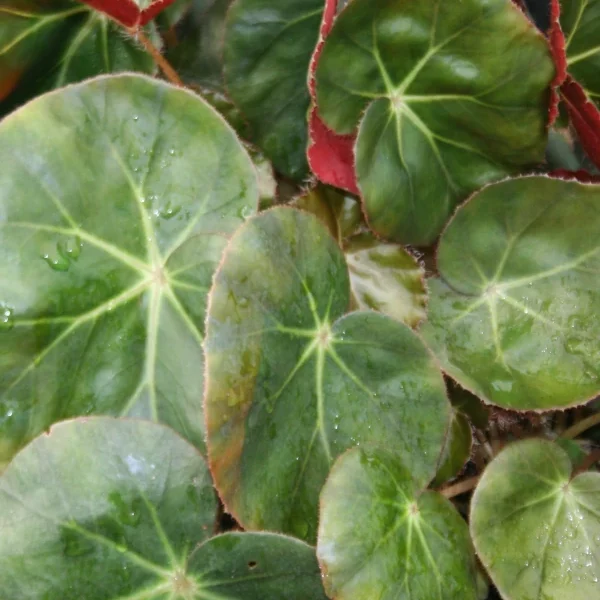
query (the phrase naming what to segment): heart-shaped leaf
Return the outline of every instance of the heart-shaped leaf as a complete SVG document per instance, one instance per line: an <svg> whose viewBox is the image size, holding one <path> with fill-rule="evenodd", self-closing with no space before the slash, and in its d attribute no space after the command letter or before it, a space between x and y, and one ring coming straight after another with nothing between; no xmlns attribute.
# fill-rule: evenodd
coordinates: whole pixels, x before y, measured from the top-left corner
<svg viewBox="0 0 600 600"><path fill-rule="evenodd" d="M501 452L487 468L473 496L471 503L471 533L478 554L500 592L505 600L529 600L533 598L548 600L588 600L597 596L600 576L600 474L588 472L572 478L572 466L566 453L556 445L543 440L526 440L511 445Z"/></svg>
<svg viewBox="0 0 600 600"><path fill-rule="evenodd" d="M306 83L310 57L317 42L324 0L236 0L229 12L226 28L225 47L225 75L228 89L232 98L245 114L253 129L253 139L272 161L276 169L293 178L302 179L307 173L306 151L307 137L306 115L309 105L309 94Z"/></svg>
<svg viewBox="0 0 600 600"><path fill-rule="evenodd" d="M141 416L168 423L202 450L204 446L202 414L203 362L202 346L206 293L228 235L254 211L257 203L256 172L232 130L214 110L191 93L145 77L127 75L95 79L39 98L5 119L0 126L0 357L0 463L7 461L18 448L58 419L90 413Z"/></svg>
<svg viewBox="0 0 600 600"><path fill-rule="evenodd" d="M478 596L475 563L467 525L449 501L437 492L424 491L422 484L411 478L410 457L404 463L397 457L379 448L355 448L340 457L334 466L321 494L321 506L317 555L324 574L324 585L329 596L338 600L409 600L413 599L476 600Z"/></svg>
<svg viewBox="0 0 600 600"><path fill-rule="evenodd" d="M97 10L105 13L115 20L132 29L145 25L153 19L176 0L81 0Z"/></svg>
<svg viewBox="0 0 600 600"><path fill-rule="evenodd" d="M448 374L485 401L516 410L549 409L582 403L600 393L600 321L596 318L600 308L598 277L600 269L600 186L536 176L506 181L485 188L459 209L441 238L438 253L438 265L441 279L430 279L429 320L423 328L424 335Z"/></svg>
<svg viewBox="0 0 600 600"><path fill-rule="evenodd" d="M348 272L341 249L316 217L299 210L278 207L250 219L232 238L213 283L207 319L205 412L210 463L217 488L228 509L245 528L280 530L313 541L316 534L318 494L334 459L349 447L371 441L383 442L391 449L409 455L415 479L426 482L433 476L449 419L449 407L440 371L419 338L407 327L376 312L345 314L350 296Z"/></svg>
<svg viewBox="0 0 600 600"><path fill-rule="evenodd" d="M542 159L546 140L549 88L555 71L547 43L517 7L505 0L464 0L460 2L385 0L354 0L341 12L325 42L316 73L318 110L326 125L341 134L351 134L361 121L355 149L357 177L369 223L378 234L401 242L425 245L434 240L457 203L486 182L494 181Z"/></svg>
<svg viewBox="0 0 600 600"><path fill-rule="evenodd" d="M166 427L148 422L100 417L59 423L18 454L0 479L0 597L39 600L99 600L167 598L174 600L217 598L232 600L262 600L266 597L281 600L325 600L314 550L299 541L272 534L228 534L207 540L215 527L216 500L207 466L196 450Z"/></svg>
<svg viewBox="0 0 600 600"><path fill-rule="evenodd" d="M567 68L569 73L584 89L588 96L600 105L600 33L600 0L560 0L560 24L565 37Z"/></svg>
<svg viewBox="0 0 600 600"><path fill-rule="evenodd" d="M410 254L401 246L381 242L372 235L363 233L349 238L344 245L346 259L349 269L352 292L359 308L376 310L394 318L412 327L416 327L426 316L427 295L424 283L424 270Z"/></svg>
<svg viewBox="0 0 600 600"><path fill-rule="evenodd" d="M152 59L120 25L79 2L63 1L44 2L40 0L25 3L18 0L10 0L0 5L0 115L8 112L32 97L45 91L71 83L81 81L95 75L125 71L155 72L155 66ZM154 26L147 26L147 34L160 49L161 43Z"/></svg>

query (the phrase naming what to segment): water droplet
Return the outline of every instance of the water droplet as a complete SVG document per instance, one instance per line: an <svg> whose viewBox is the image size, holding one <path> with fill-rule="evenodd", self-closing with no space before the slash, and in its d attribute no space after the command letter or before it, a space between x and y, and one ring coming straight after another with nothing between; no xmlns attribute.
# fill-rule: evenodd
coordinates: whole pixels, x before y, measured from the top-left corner
<svg viewBox="0 0 600 600"><path fill-rule="evenodd" d="M248 219L250 217L254 214L254 209L250 206L245 205L238 211L238 215L242 218L244 219Z"/></svg>
<svg viewBox="0 0 600 600"><path fill-rule="evenodd" d="M8 331L12 329L14 325L14 309L8 306L0 304L0 331Z"/></svg>
<svg viewBox="0 0 600 600"><path fill-rule="evenodd" d="M137 122L139 120L139 116L137 114L132 116L133 120Z"/></svg>
<svg viewBox="0 0 600 600"><path fill-rule="evenodd" d="M130 503L126 502L120 494L116 492L114 492L109 495L109 500L116 509L118 521L124 525L131 526L135 526L139 523L141 511L141 498L136 498Z"/></svg>
<svg viewBox="0 0 600 600"><path fill-rule="evenodd" d="M70 260L66 259L61 256L51 256L48 252L41 255L43 259L48 265L52 270L60 272L65 272L69 270L70 266Z"/></svg>
<svg viewBox="0 0 600 600"><path fill-rule="evenodd" d="M177 205L173 205L170 200L165 206L160 208L157 212L160 217L166 220L170 219L176 216L181 210L181 206Z"/></svg>
<svg viewBox="0 0 600 600"><path fill-rule="evenodd" d="M168 152L169 152L169 155L173 156L177 153L176 152L174 148L170 148Z"/></svg>

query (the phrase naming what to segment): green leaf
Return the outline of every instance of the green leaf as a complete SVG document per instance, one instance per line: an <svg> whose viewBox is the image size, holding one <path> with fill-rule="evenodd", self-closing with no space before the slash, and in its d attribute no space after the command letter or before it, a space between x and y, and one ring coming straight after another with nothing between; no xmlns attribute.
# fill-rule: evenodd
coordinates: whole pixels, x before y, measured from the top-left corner
<svg viewBox="0 0 600 600"><path fill-rule="evenodd" d="M461 471L469 459L473 442L472 435L471 426L466 416L458 410L452 410L452 418L440 459L438 470L434 481L434 485L440 485L457 476Z"/></svg>
<svg viewBox="0 0 600 600"><path fill-rule="evenodd" d="M426 316L427 294L424 283L424 271L415 259L401 246L381 242L371 234L359 234L347 240L344 246L346 258L349 269L352 292L359 309L372 309L383 313L415 328Z"/></svg>
<svg viewBox="0 0 600 600"><path fill-rule="evenodd" d="M403 243L428 246L439 233L457 203L482 186L544 159L549 86L555 71L547 44L518 8L506 0L465 0L457 2L386 0L355 0L339 15L324 45L316 73L318 110L325 123L339 134L350 134L359 126L355 150L357 175L369 224L376 233Z"/></svg>
<svg viewBox="0 0 600 600"><path fill-rule="evenodd" d="M133 415L167 423L202 450L204 437L201 401L203 385L203 339L206 293L229 234L256 209L258 197L255 170L235 135L216 112L193 94L142 76L124 75L92 80L36 99L0 123L0 306L0 464L10 459L17 449L57 420L84 414Z"/></svg>
<svg viewBox="0 0 600 600"><path fill-rule="evenodd" d="M477 600L476 568L467 525L450 502L439 493L422 490L422 485L411 477L410 462L402 463L397 456L378 448L356 448L341 456L334 466L321 494L321 508L317 553L324 575L324 585L329 596L338 600L410 600L414 599Z"/></svg>
<svg viewBox="0 0 600 600"><path fill-rule="evenodd" d="M307 135L307 113L310 101L307 83L309 61L318 39L324 2L318 0L236 0L229 13L226 27L224 60L227 86L232 98L246 116L253 130L253 139L272 161L277 170L294 179L303 179L308 171L306 155Z"/></svg>
<svg viewBox="0 0 600 600"><path fill-rule="evenodd" d="M195 449L164 426L136 420L118 420L102 417L59 423L17 455L0 480L0 597L5 598L80 600L146 599L195 600L218 598L224 600L325 600L314 550L297 540L273 534L228 534L209 539L214 527L217 505L208 467Z"/></svg>
<svg viewBox="0 0 600 600"><path fill-rule="evenodd" d="M598 277L600 266L600 186L537 176L507 181L487 187L460 208L442 236L438 251L438 265L442 279L430 279L429 319L422 331L445 371L461 385L488 402L504 407L520 410L558 408L585 402L600 393L600 321L596 318L600 308Z"/></svg>
<svg viewBox="0 0 600 600"><path fill-rule="evenodd" d="M473 496L471 504L471 532L477 552L503 597L507 600L529 600L533 597L548 600L588 600L597 596L600 573L600 474L588 472L572 478L572 466L566 453L556 445L543 440L527 440L512 444L502 451L487 468Z"/></svg>
<svg viewBox="0 0 600 600"><path fill-rule="evenodd" d="M565 36L565 40L568 71L584 88L588 96L600 105L600 79L598 75L600 71L600 0L560 0L561 9L560 24Z"/></svg>
<svg viewBox="0 0 600 600"><path fill-rule="evenodd" d="M126 30L117 23L78 2L54 0L48 2L36 1L10 0L0 7L0 102L0 114L8 112L32 97L45 91L83 80L98 74L126 71L154 72L156 68L152 59ZM154 26L149 26L146 31L159 48L161 43Z"/></svg>
<svg viewBox="0 0 600 600"><path fill-rule="evenodd" d="M375 440L386 444L393 450L409 456L414 477L425 482L433 477L449 419L449 407L441 374L422 342L408 327L375 312L344 314L350 300L349 278L342 251L316 216L281 206L250 219L232 238L213 283L207 319L205 411L209 459L217 488L228 509L245 528L283 531L313 541L316 533L318 495L334 459L349 447Z"/></svg>

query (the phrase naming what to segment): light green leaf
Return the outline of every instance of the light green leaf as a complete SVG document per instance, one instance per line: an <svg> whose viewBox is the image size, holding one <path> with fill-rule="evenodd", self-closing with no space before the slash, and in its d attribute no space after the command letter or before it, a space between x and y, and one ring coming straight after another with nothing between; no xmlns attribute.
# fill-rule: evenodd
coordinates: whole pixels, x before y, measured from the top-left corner
<svg viewBox="0 0 600 600"><path fill-rule="evenodd" d="M0 464L10 459L17 449L57 420L84 414L131 415L166 422L202 450L205 444L202 416L203 362L202 347L206 294L229 234L255 210L258 200L256 174L248 157L233 132L216 112L193 94L143 76L125 75L93 80L41 97L5 119L0 126L0 297L2 324L0 335Z"/></svg>
<svg viewBox="0 0 600 600"><path fill-rule="evenodd" d="M253 131L252 139L272 161L276 169L295 180L306 176L308 169L306 156L307 134L307 113L310 101L307 83L309 61L318 39L324 0L236 0L230 10L226 26L224 59L227 87L233 99L248 119Z"/></svg>
<svg viewBox="0 0 600 600"><path fill-rule="evenodd" d="M227 534L207 540L214 530L217 505L208 467L196 450L166 427L148 422L100 417L59 423L17 455L0 480L0 598L39 600L255 600L325 600L314 550L299 541L273 534Z"/></svg>
<svg viewBox="0 0 600 600"><path fill-rule="evenodd" d="M600 394L600 322L597 317L600 307L598 276L600 272L600 187L537 176L507 181L487 187L459 209L441 239L438 251L438 263L441 279L429 280L430 299L428 320L422 331L445 371L461 385L488 402L518 410L540 409L545 410L582 403Z"/></svg>
<svg viewBox="0 0 600 600"><path fill-rule="evenodd" d="M583 86L588 96L598 104L600 100L600 42L600 0L560 0L561 9L560 24L565 36L567 63L567 68L570 74Z"/></svg>
<svg viewBox="0 0 600 600"><path fill-rule="evenodd" d="M318 218L299 210L279 207L252 218L232 238L214 280L207 319L207 379L205 401L209 458L217 488L228 509L245 528L279 530L310 540L315 539L318 495L334 459L349 447L373 441L385 442L391 450L408 455L415 479L427 482L433 477L450 416L442 376L420 339L406 326L375 312L344 314L349 304L349 278L342 251Z"/></svg>
<svg viewBox="0 0 600 600"><path fill-rule="evenodd" d="M426 317L427 294L424 283L424 271L415 259L401 246L381 242L371 234L358 234L348 239L344 245L345 254L349 269L352 292L359 309L372 309L383 313L415 328Z"/></svg>
<svg viewBox="0 0 600 600"><path fill-rule="evenodd" d="M60 0L26 2L22 0L9 0L0 6L0 102L0 114L5 113L42 92L86 79L96 75L127 71L154 72L156 67L152 59L138 43L122 26L79 2ZM161 42L154 26L150 24L145 31L159 49Z"/></svg>
<svg viewBox="0 0 600 600"><path fill-rule="evenodd" d="M329 597L343 600L476 600L478 585L474 558L467 525L450 502L438 493L424 490L412 477L409 462L402 463L397 456L378 448L356 448L341 456L334 466L321 494L321 507L317 553L324 575L324 584Z"/></svg>
<svg viewBox="0 0 600 600"><path fill-rule="evenodd" d="M328 126L342 135L358 130L355 152L357 177L370 227L380 235L405 244L428 245L436 238L457 203L482 186L544 159L549 90L555 69L546 42L517 7L505 0L464 0L460 2L387 0L355 0L340 14L326 39L316 72L316 89L319 114Z"/></svg>
<svg viewBox="0 0 600 600"><path fill-rule="evenodd" d="M555 600L588 600L597 596L600 574L600 474L589 472L572 477L572 467L567 454L555 444L541 440L527 440L512 444L502 451L487 468L473 496L471 504L471 532L478 554L505 600L528 600L534 599Z"/></svg>

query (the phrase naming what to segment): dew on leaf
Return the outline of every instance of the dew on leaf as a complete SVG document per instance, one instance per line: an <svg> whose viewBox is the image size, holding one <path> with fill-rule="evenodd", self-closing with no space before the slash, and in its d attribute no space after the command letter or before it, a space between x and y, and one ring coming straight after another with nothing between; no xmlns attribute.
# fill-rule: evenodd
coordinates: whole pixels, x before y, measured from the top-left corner
<svg viewBox="0 0 600 600"><path fill-rule="evenodd" d="M0 331L7 331L11 330L14 326L14 309L8 306L0 304Z"/></svg>

